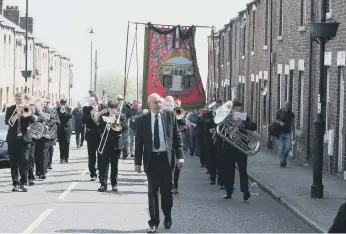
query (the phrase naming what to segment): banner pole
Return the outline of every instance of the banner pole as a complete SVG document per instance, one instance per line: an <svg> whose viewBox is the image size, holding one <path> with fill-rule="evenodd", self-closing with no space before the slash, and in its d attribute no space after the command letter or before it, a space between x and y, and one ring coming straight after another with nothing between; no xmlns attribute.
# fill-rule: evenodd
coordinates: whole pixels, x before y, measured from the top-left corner
<svg viewBox="0 0 346 234"><path fill-rule="evenodd" d="M195 25L196 28L213 28L213 26L209 26ZM130 20L130 23L138 25L147 25L147 23L137 22L131 22ZM152 22L152 25L161 26L172 26L174 25L159 24L153 24ZM191 27L189 26L181 26L184 27Z"/></svg>
<svg viewBox="0 0 346 234"><path fill-rule="evenodd" d="M127 61L128 51L128 47L129 31L130 21L128 21L127 32L126 48L125 61L125 65L124 80L124 98L125 100L126 93L126 89L127 83L126 85L127 79L126 80L127 68Z"/></svg>

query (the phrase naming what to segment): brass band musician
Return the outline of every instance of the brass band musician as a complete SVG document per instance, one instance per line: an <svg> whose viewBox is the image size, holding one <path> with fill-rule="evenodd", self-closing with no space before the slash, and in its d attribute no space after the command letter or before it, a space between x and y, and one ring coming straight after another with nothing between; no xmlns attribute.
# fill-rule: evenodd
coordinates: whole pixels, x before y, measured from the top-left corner
<svg viewBox="0 0 346 234"><path fill-rule="evenodd" d="M98 150L100 154L100 166L99 164L100 181L101 185L98 190L99 192L103 192L107 190L107 184L109 167L109 163L111 163L111 175L110 175L112 190L117 192L118 162L119 158L124 145L122 137L122 133L128 130L127 127L125 114L121 113L122 105L114 101L109 101L107 107L108 105L108 112L101 115L99 125L102 133L103 133ZM112 118L112 122L105 122L104 117Z"/></svg>
<svg viewBox="0 0 346 234"><path fill-rule="evenodd" d="M8 133L6 139L8 143L8 148L10 160L12 181L14 186L12 190L14 192L22 191L23 192L27 192L28 172L29 155L31 146L32 138L30 131L28 129L29 124L38 121L43 121L42 117L34 114L29 106L24 104L24 94L18 92L15 96L15 100L16 104L8 107L6 112L5 119L5 124L9 126ZM18 178L20 173L20 179Z"/></svg>
<svg viewBox="0 0 346 234"><path fill-rule="evenodd" d="M72 110L70 107L66 106L66 101L65 99L61 99L60 103L60 107L57 108L57 112L59 119L59 124L57 130L58 139L60 152L60 163L68 163L69 153L70 140L72 133Z"/></svg>

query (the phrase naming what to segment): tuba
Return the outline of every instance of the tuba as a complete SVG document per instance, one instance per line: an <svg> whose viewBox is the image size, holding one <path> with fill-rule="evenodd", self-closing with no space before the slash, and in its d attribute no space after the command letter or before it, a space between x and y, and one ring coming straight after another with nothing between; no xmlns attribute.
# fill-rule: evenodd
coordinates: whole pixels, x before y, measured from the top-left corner
<svg viewBox="0 0 346 234"><path fill-rule="evenodd" d="M248 156L252 156L256 155L260 148L261 144L261 139L260 135L256 132L243 129L240 127L244 121L235 119L231 112L233 105L233 101L228 101L215 110L214 121L216 125L217 123L216 132L221 138L234 147Z"/></svg>
<svg viewBox="0 0 346 234"><path fill-rule="evenodd" d="M183 119L185 116L185 112L183 108L181 106L181 102L178 98L175 102L175 106L173 110L176 115L177 120Z"/></svg>

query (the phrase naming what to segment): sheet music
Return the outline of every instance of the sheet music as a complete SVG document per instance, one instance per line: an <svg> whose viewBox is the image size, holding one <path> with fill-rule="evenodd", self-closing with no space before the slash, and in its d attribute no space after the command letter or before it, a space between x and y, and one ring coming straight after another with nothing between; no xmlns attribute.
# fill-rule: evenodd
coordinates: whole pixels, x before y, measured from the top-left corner
<svg viewBox="0 0 346 234"><path fill-rule="evenodd" d="M234 112L233 114L233 118L237 120L241 120L245 121L247 116L247 113L238 112Z"/></svg>
<svg viewBox="0 0 346 234"><path fill-rule="evenodd" d="M114 123L115 122L115 118L114 117L102 116L104 122L109 123Z"/></svg>

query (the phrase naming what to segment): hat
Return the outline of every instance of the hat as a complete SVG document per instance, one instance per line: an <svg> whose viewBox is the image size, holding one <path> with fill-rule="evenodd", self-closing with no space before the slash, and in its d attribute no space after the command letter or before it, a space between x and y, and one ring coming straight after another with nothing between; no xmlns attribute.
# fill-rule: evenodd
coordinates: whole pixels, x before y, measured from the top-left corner
<svg viewBox="0 0 346 234"><path fill-rule="evenodd" d="M66 99L61 99L60 102L60 104L66 104Z"/></svg>

